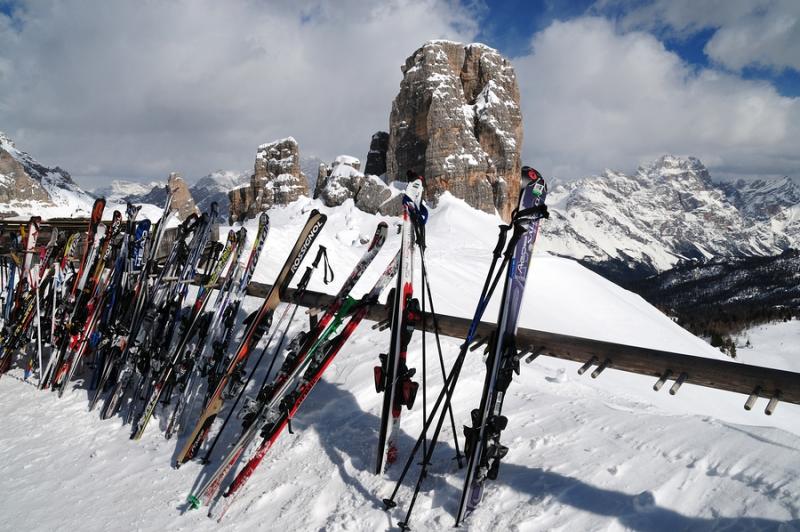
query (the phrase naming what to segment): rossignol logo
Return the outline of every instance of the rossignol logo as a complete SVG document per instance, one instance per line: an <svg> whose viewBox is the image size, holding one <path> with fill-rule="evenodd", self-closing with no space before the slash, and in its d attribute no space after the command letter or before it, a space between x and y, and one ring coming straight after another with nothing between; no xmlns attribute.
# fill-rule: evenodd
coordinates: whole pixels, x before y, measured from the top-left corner
<svg viewBox="0 0 800 532"><path fill-rule="evenodd" d="M294 274L299 267L308 249L313 242L316 236L323 224L321 220L314 224L309 232L290 269L291 273Z"/></svg>

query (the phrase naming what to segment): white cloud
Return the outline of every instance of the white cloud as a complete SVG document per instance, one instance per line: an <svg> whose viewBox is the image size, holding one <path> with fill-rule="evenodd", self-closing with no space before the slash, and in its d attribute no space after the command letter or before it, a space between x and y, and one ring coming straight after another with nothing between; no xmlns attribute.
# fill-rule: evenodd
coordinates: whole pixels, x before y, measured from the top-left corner
<svg viewBox="0 0 800 532"><path fill-rule="evenodd" d="M470 41L477 32L473 8L435 0L395 0L378 4L363 0L331 1L179 0L168 2L34 2L13 22L0 14L0 127L46 164L59 164L77 176L162 178L173 169L193 179L217 168L240 169L251 167L258 144L290 135L297 137L302 153L330 158L343 152L364 159L372 132L387 128L391 103L399 88L401 63L427 39L444 38ZM535 164L548 175L572 178L598 172L607 167L625 169L666 152L698 155L720 175L800 174L800 102L781 96L766 82L747 81L716 69L697 71L665 49L653 35L639 31L620 32L605 18L580 18L556 23L533 36L533 54L515 59L523 100L525 162ZM670 18L675 27L710 24L715 12L698 8L697 21Z"/></svg>
<svg viewBox="0 0 800 532"><path fill-rule="evenodd" d="M605 167L629 170L636 164L666 152L697 155L719 175L800 174L800 99L783 97L768 83L744 80L738 76L710 69L697 71L670 52L651 34L634 31L621 34L607 19L586 17L555 23L533 37L531 55L515 60L515 66L520 81L525 129L524 153L526 161L560 177L571 178L598 172Z"/></svg>
<svg viewBox="0 0 800 532"><path fill-rule="evenodd" d="M800 71L800 3L796 0L708 0L701 2L690 0L657 0L632 10L622 19L625 28L668 29L680 34L689 34L705 28L716 29L704 50L711 59L728 68L738 71L748 66L770 68L778 71L788 67ZM605 6L620 3L612 0Z"/></svg>
<svg viewBox="0 0 800 532"><path fill-rule="evenodd" d="M0 128L16 138L17 144L51 164L61 165L76 175L99 175L161 177L173 169L195 178L215 168L245 168L252 165L258 144L293 134L299 140L301 152L330 158L344 152L363 158L373 132L387 129L391 102L399 88L401 63L430 37L470 40L477 30L469 11L451 2L428 0L395 0L378 4L366 0L290 2L183 0L168 2L30 2L13 23L0 13Z"/></svg>

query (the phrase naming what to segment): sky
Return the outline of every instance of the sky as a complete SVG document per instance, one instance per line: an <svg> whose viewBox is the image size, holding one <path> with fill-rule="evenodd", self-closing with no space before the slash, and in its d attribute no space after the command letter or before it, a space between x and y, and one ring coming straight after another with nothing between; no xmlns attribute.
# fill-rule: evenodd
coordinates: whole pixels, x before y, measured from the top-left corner
<svg viewBox="0 0 800 532"><path fill-rule="evenodd" d="M572 179L600 173L606 168L629 171L665 153L699 156L716 178L800 176L800 2L793 0L603 0L563 2L552 0L395 0L380 2L361 0L183 0L130 2L111 0L105 2L0 0L0 129L44 164L62 166L82 185L92 188L116 178L151 181L176 170L192 181L217 169L252 170L257 145L289 136L297 138L302 154L329 160L342 153L365 159L372 133L387 129L392 100L399 90L402 62L427 40L440 38L489 44L511 59L519 81L524 124L523 163L537 167L545 176Z"/></svg>

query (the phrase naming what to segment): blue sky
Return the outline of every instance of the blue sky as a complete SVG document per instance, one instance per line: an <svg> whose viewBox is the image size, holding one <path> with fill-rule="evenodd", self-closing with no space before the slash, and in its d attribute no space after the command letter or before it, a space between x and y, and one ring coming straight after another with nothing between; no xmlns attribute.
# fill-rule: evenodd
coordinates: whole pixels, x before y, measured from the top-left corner
<svg viewBox="0 0 800 532"><path fill-rule="evenodd" d="M478 4L467 2L474 7L479 23L478 40L496 48L512 58L529 54L532 36L557 20L565 21L586 15L600 15L613 20L619 20L632 10L650 4L644 1L627 2L623 5L606 5L599 8L595 0L558 1L554 0L487 0ZM669 31L653 31L667 49L676 53L688 63L699 68L709 68L713 63L703 49L720 28L711 26L697 28L685 34L677 35ZM742 76L746 79L766 81L775 86L782 96L800 96L800 72L792 68L768 68L748 67L742 70Z"/></svg>
<svg viewBox="0 0 800 532"><path fill-rule="evenodd" d="M666 153L698 156L718 179L800 175L800 0L581 0L572 2L508 0L184 0L156 2L113 2L0 0L0 130L46 164L62 166L88 187L116 178L151 181L178 170L191 181L217 169L244 171L252 167L257 145L291 135L299 141L301 153L331 160L342 153L364 158L373 132L388 129L389 114L402 77L399 65L428 39L486 42L511 59L518 77L524 124L523 160L551 176L570 180L610 169L629 171Z"/></svg>

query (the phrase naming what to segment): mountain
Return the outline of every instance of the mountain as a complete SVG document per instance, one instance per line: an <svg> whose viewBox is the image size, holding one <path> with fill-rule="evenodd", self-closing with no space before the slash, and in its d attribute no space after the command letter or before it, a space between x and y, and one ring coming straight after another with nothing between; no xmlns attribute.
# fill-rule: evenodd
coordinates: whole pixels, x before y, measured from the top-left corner
<svg viewBox="0 0 800 532"><path fill-rule="evenodd" d="M249 172L228 171L218 170L200 179L193 185L189 189L197 207L203 212L207 211L213 201L217 202L220 214L223 219L228 219L230 203L228 193L235 188L249 184L250 180L250 176Z"/></svg>
<svg viewBox="0 0 800 532"><path fill-rule="evenodd" d="M543 227L543 248L557 255L575 258L612 279L621 280L655 274L669 269L682 261L728 257L778 255L787 248L800 246L800 209L795 188L788 184L771 191L769 181L759 186L730 185L724 187L712 181L708 171L697 158L665 155L650 164L641 166L633 175L607 170L600 175L552 186L548 199L552 218ZM780 192L780 200L774 199Z"/></svg>
<svg viewBox="0 0 800 532"><path fill-rule="evenodd" d="M27 153L18 149L13 141L0 131L0 218L23 217L38 215L43 217L88 216L94 199L73 181L69 173L58 167L48 167L40 163Z"/></svg>
<svg viewBox="0 0 800 532"><path fill-rule="evenodd" d="M660 274L630 283L627 287L642 296L652 304L677 317L678 323L696 334L705 336L728 335L751 325L765 323L772 320L800 317L800 250L788 250L777 256L765 257L746 257L717 259L702 263L691 263L683 264Z"/></svg>
<svg viewBox="0 0 800 532"><path fill-rule="evenodd" d="M776 217L788 210L796 208L800 202L800 184L787 176L775 179L769 179L739 180L735 182L723 182L718 184L732 203L747 216L755 220L766 221Z"/></svg>
<svg viewBox="0 0 800 532"><path fill-rule="evenodd" d="M95 188L91 192L93 196L105 198L109 202L124 203L132 199L134 200L149 193L153 188L164 185L156 181L148 183L136 182L124 180L113 180L110 185ZM136 204L136 201L131 202Z"/></svg>

